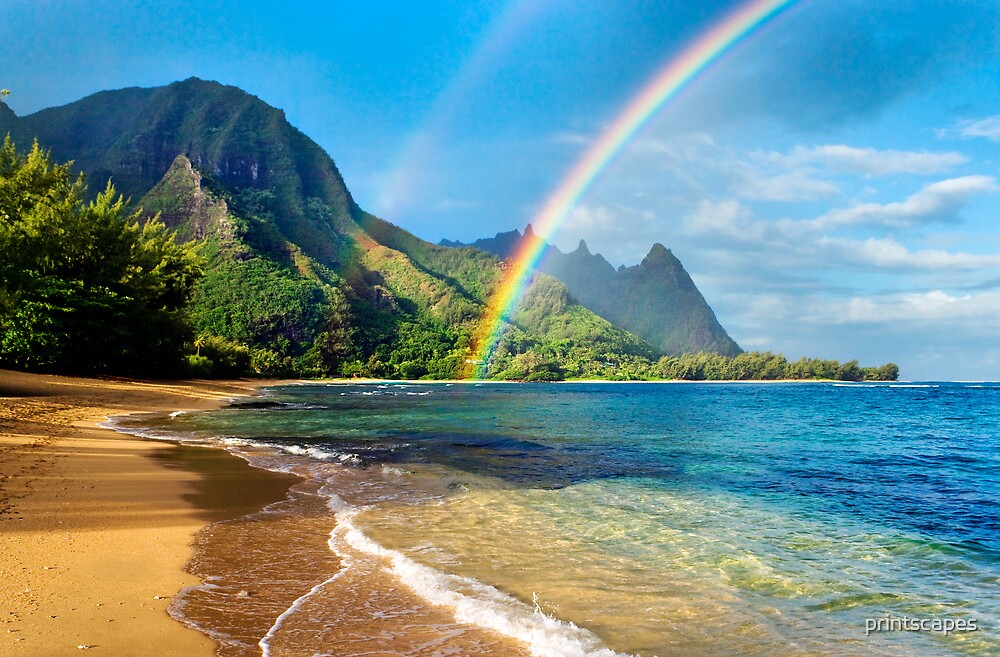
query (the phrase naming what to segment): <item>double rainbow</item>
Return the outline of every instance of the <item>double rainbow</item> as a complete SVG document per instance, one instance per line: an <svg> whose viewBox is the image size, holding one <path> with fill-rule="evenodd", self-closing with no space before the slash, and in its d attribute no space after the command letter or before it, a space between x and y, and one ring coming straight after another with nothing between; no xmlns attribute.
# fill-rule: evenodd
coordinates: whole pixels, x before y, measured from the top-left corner
<svg viewBox="0 0 1000 657"><path fill-rule="evenodd" d="M656 74L578 161L536 214L531 221L535 234L541 239L523 240L519 249L509 261L501 284L491 299L473 343L475 357L470 361L475 367L475 379L484 376L489 360L504 330L505 323L517 306L544 251L544 244L564 219L568 212L625 145L665 103L671 100L700 73L738 42L792 4L796 0L749 0L704 33Z"/></svg>

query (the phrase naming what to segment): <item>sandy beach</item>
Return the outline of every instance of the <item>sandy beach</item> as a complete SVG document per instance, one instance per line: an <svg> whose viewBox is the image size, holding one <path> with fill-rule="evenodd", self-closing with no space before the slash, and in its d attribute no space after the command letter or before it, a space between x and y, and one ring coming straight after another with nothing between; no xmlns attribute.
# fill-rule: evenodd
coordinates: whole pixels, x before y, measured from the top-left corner
<svg viewBox="0 0 1000 657"><path fill-rule="evenodd" d="M0 371L0 655L66 655L88 650L115 657L172 654L193 656L214 654L214 641L170 618L165 610L174 594L197 581L183 570L191 555L194 533L211 521L249 513L283 497L295 478L261 471L220 450L199 449L130 437L96 426L109 416L136 412L213 408L232 397L250 394L264 382L140 382L121 379L85 379Z"/></svg>

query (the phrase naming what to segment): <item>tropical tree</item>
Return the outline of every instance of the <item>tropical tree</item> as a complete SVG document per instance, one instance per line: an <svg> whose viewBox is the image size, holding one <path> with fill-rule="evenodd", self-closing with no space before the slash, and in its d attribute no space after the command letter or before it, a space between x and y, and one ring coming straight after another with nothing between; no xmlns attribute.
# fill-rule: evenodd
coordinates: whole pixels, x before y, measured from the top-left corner
<svg viewBox="0 0 1000 657"><path fill-rule="evenodd" d="M87 191L82 176L72 176L69 164L52 164L50 155L35 144L26 155L18 152L8 136L0 149L0 251L4 256L0 261L0 364L24 368L79 372L107 372L157 375L177 372L190 332L185 309L201 269L191 248L177 244L172 234L156 219L143 221L141 211L132 211L110 183L93 201L85 201Z"/></svg>

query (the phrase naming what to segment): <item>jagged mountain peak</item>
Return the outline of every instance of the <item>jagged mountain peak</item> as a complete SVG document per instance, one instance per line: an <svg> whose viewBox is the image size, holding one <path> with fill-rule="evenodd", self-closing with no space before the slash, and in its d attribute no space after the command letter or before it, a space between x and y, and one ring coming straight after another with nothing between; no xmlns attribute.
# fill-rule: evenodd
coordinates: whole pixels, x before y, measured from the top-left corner
<svg viewBox="0 0 1000 657"><path fill-rule="evenodd" d="M654 243L649 252L641 262L639 266L642 268L677 269L683 269L683 266L670 249L659 243Z"/></svg>
<svg viewBox="0 0 1000 657"><path fill-rule="evenodd" d="M226 241L232 240L235 235L234 225L229 218L229 209L226 201L214 197L205 191L202 184L203 178L185 155L180 154L162 179L142 198L141 205L147 214L159 214L162 221L177 232L178 238L184 241L216 237Z"/></svg>
<svg viewBox="0 0 1000 657"><path fill-rule="evenodd" d="M460 376L485 308L503 277L503 265L487 253L451 250L429 244L357 207L332 159L314 142L288 123L284 112L235 87L194 77L162 87L101 92L70 104L21 117L0 111L0 120L22 148L36 138L59 161L71 160L99 189L107 179L150 212L158 212L185 239L202 241L207 271L194 294L192 316L196 330L254 350L258 372L357 373L378 376ZM579 376L609 375L608 364L652 357L654 351L643 341L575 303L562 282L540 275L513 319L512 337L490 360L491 373L506 377L542 376L532 369L568 343L576 347L558 360L547 374ZM515 249L520 239L541 240L530 225L522 233L497 234ZM588 262L601 262L614 273L601 256L590 255Z"/></svg>
<svg viewBox="0 0 1000 657"><path fill-rule="evenodd" d="M726 332L688 274L674 254L662 244L656 242L639 265L614 267L599 253L592 254L582 239L576 250L566 253L554 246L545 244L546 257L541 260L540 270L564 282L574 298L590 310L639 336L664 353L710 351L733 356L742 351ZM518 231L497 234L495 238L478 240L470 245L503 258L515 253L519 240L540 239L529 225L522 236Z"/></svg>

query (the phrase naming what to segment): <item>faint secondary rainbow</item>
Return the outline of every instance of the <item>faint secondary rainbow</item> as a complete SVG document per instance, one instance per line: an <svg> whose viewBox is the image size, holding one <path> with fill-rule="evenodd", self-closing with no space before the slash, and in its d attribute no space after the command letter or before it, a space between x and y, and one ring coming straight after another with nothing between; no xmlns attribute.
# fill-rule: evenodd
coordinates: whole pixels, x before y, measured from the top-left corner
<svg viewBox="0 0 1000 657"><path fill-rule="evenodd" d="M700 73L742 39L797 0L749 0L703 33L686 49L667 63L627 105L614 121L577 162L530 221L538 240L523 240L519 250L510 260L502 282L492 298L473 342L475 377L480 379L485 373L489 359L504 330L505 320L515 309L543 252L543 245L583 194L626 144L664 104L671 100Z"/></svg>
<svg viewBox="0 0 1000 657"><path fill-rule="evenodd" d="M440 144L448 142L446 136L455 120L463 111L467 111L479 88L493 78L507 62L511 46L524 40L526 30L537 22L537 16L548 8L548 3L541 0L512 0L498 17L492 20L472 52L433 103L429 110L409 137L380 181L373 207L376 216L393 217L412 200L418 189L427 186L428 167L438 161Z"/></svg>

